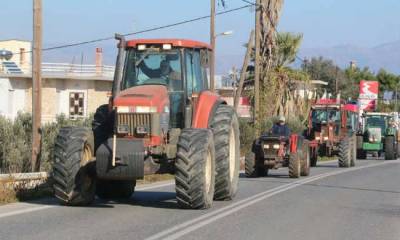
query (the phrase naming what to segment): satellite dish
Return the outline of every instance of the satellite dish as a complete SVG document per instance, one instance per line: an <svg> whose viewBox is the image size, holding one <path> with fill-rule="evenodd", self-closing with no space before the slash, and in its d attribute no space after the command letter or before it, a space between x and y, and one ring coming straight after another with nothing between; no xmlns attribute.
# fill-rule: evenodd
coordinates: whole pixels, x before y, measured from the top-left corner
<svg viewBox="0 0 400 240"><path fill-rule="evenodd" d="M3 49L4 50L0 50L0 59L4 59L8 61L9 60L13 57L13 53L11 51Z"/></svg>

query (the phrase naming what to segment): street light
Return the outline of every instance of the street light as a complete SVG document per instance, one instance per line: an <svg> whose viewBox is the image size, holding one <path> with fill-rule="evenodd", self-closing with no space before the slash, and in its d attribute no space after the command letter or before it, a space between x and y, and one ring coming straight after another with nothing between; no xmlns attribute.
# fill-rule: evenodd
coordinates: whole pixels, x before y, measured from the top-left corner
<svg viewBox="0 0 400 240"><path fill-rule="evenodd" d="M232 30L228 30L230 31L226 31L215 35L215 38L219 36L226 36L231 35L235 32Z"/></svg>
<svg viewBox="0 0 400 240"><path fill-rule="evenodd" d="M211 85L211 89L214 90L215 88L215 83L214 79L215 71L215 53L216 48L215 46L216 38L222 36L228 36L233 34L234 33L233 30L228 30L230 31L227 31L217 34L214 35L212 41L214 44L212 55L212 58L210 72L210 79L213 79L210 81Z"/></svg>

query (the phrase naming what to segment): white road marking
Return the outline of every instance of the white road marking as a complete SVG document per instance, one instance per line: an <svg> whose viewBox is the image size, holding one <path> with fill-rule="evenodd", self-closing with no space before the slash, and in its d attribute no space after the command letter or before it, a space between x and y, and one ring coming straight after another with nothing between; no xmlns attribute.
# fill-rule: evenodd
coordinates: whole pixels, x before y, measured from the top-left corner
<svg viewBox="0 0 400 240"><path fill-rule="evenodd" d="M33 212L42 210L56 207L53 205L45 205L47 206L30 207L30 208L18 210L0 214L0 218L4 218L6 217L13 216L21 214Z"/></svg>
<svg viewBox="0 0 400 240"><path fill-rule="evenodd" d="M262 192L251 197L247 198L212 212L208 213L196 218L153 235L145 239L148 240L165 239L172 240L177 239L204 226L209 224L249 206L253 205L261 201L271 197L275 195L289 190L305 184L311 182L322 179L327 177L336 175L352 171L379 166L391 163L397 163L400 161L391 161L357 167L349 168L332 172L321 174L302 180L296 181L292 183L287 184Z"/></svg>
<svg viewBox="0 0 400 240"><path fill-rule="evenodd" d="M39 204L33 204L35 205L30 207L18 210L10 211L11 212L0 213L0 219L3 218L17 215L34 212L58 207L62 207L63 206L55 205L45 205L44 207L42 203L40 207ZM140 187L136 188L136 190L141 191L149 190L153 189L160 188L173 185L174 183L173 181L169 181L159 184L155 184L153 185Z"/></svg>

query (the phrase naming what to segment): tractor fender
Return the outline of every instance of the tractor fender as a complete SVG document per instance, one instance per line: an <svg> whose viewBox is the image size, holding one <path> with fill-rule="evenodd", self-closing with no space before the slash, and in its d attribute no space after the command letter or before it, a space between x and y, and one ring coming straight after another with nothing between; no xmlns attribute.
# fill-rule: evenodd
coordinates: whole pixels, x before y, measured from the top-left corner
<svg viewBox="0 0 400 240"><path fill-rule="evenodd" d="M217 109L217 107L221 104L227 104L224 100L220 98L220 96L210 91L204 91L200 93L200 94L197 101L194 115L193 116L192 127L195 128L208 128L211 120L211 118Z"/></svg>
<svg viewBox="0 0 400 240"><path fill-rule="evenodd" d="M294 134L290 135L290 153L295 153L299 150L297 149L302 149L303 145L302 147L305 138L302 136L297 134Z"/></svg>

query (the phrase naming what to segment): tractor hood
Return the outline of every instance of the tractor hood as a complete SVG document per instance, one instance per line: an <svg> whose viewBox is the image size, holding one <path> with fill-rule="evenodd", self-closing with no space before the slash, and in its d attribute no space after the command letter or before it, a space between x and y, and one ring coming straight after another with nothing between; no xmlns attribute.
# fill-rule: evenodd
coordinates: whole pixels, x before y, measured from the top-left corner
<svg viewBox="0 0 400 240"><path fill-rule="evenodd" d="M146 107L144 109L151 109L150 112L157 112L161 113L166 111L166 107L169 107L169 100L168 91L166 87L161 85L143 85L129 88L120 92L115 98L113 104L114 107L129 107L129 112L138 112L134 109L140 109L138 107Z"/></svg>

